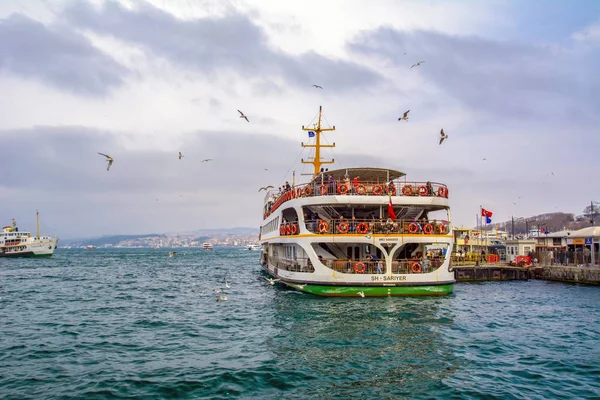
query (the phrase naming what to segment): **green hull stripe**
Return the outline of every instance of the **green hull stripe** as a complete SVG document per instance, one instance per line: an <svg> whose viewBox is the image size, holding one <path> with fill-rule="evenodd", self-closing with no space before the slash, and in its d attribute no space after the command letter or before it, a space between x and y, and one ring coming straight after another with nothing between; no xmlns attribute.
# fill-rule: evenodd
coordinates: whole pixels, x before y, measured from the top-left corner
<svg viewBox="0 0 600 400"><path fill-rule="evenodd" d="M322 296L335 296L360 297L359 292L364 293L365 297L407 296L441 296L451 294L455 284L430 285L418 286L370 286L366 287L360 286L339 286L317 285L301 285L283 282L289 286L307 293Z"/></svg>

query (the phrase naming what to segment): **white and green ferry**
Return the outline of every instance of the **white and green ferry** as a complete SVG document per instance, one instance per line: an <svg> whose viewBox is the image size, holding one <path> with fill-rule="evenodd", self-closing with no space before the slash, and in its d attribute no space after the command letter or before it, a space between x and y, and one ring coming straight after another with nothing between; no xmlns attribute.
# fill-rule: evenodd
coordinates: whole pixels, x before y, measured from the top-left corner
<svg viewBox="0 0 600 400"><path fill-rule="evenodd" d="M308 293L325 296L430 296L447 295L453 291L455 280L450 268L450 257L453 244L447 186L441 183L408 181L404 173L392 169L368 167L322 170L321 165L335 162L321 160L321 149L335 145L321 145L321 132L336 129L321 127L322 109L314 127L301 129L314 132L314 144L301 144L315 149L314 157L301 163L314 165L314 169L307 183L295 184L282 194L272 190L265 197L260 236L262 246L261 265L266 272L283 284Z"/></svg>
<svg viewBox="0 0 600 400"><path fill-rule="evenodd" d="M0 233L0 257L51 257L57 246L58 241L58 237L40 236L39 229L39 213L36 212L36 216L37 234L33 237L30 232L19 231L14 218L11 225L3 227Z"/></svg>

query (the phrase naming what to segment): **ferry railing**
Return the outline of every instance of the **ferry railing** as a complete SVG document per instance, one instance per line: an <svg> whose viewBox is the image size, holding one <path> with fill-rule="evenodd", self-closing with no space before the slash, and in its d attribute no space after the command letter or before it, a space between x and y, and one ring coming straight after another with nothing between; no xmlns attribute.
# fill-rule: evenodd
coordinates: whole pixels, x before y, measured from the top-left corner
<svg viewBox="0 0 600 400"><path fill-rule="evenodd" d="M432 272L438 269L442 264L444 260L438 257L432 257L434 258L420 259L409 259L392 261L392 274L422 274Z"/></svg>
<svg viewBox="0 0 600 400"><path fill-rule="evenodd" d="M426 221L428 220L397 219L393 221L385 219L351 219L342 218L326 220L324 219L316 220L312 220L305 222L305 226L308 231L317 234L355 234L359 235L374 234L413 234L434 235L447 234L450 230L450 226L448 221L439 220ZM285 235L294 234L294 223L289 223L280 225L280 234Z"/></svg>
<svg viewBox="0 0 600 400"><path fill-rule="evenodd" d="M274 197L274 201L265 213L264 219L284 203L295 198L335 195L362 196L384 196L427 197L437 197L448 198L449 193L446 185L434 182L407 182L396 180L388 183L373 181L361 181L357 184L351 182L326 181L322 183L316 182L305 184L295 186L289 190L279 193L270 192Z"/></svg>
<svg viewBox="0 0 600 400"><path fill-rule="evenodd" d="M386 274L386 265L384 260L368 258L358 259L348 259L324 258L320 260L325 266L337 272L351 274Z"/></svg>
<svg viewBox="0 0 600 400"><path fill-rule="evenodd" d="M281 259L274 260L272 259L268 261L275 266L276 268L293 272L302 272L313 273L315 270L309 258L305 258L287 259Z"/></svg>

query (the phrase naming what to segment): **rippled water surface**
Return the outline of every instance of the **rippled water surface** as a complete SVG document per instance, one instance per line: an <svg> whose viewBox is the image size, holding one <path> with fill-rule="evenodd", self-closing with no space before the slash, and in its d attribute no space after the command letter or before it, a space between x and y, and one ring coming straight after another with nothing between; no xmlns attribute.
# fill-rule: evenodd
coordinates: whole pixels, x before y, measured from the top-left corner
<svg viewBox="0 0 600 400"><path fill-rule="evenodd" d="M259 253L235 248L217 248L213 251L179 249L174 259L163 249L107 250L58 250L52 259L0 259L0 398L88 399L133 398L249 398L321 399L374 398L487 398L510 399L589 398L600 396L600 288L538 281L471 284L457 284L453 295L442 298L320 298L267 284L258 267ZM228 301L218 302L214 289L226 289Z"/></svg>

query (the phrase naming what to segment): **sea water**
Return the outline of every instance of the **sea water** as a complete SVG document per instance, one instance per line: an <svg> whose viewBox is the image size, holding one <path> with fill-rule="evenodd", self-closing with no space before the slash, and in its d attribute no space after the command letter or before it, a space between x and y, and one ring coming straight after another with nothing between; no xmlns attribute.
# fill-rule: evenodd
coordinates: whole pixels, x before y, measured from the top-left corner
<svg viewBox="0 0 600 400"><path fill-rule="evenodd" d="M0 259L0 399L111 399L115 398L300 399L496 398L503 399L591 398L600 396L600 287L533 281L456 284L454 294L439 298L321 298L268 284L258 266L260 252L243 249L216 247L214 251L180 248L172 259L167 256L172 249L134 249L58 250L51 259ZM219 296L227 296L227 301L216 301Z"/></svg>

